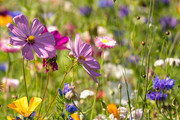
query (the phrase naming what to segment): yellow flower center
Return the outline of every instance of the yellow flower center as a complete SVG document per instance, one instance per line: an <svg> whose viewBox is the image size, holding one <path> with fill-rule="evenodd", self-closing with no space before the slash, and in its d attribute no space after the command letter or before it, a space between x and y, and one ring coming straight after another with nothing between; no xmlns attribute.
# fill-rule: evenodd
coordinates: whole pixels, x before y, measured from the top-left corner
<svg viewBox="0 0 180 120"><path fill-rule="evenodd" d="M81 56L78 58L85 61L86 58L83 56Z"/></svg>
<svg viewBox="0 0 180 120"><path fill-rule="evenodd" d="M106 39L102 39L101 41L104 43L110 42Z"/></svg>
<svg viewBox="0 0 180 120"><path fill-rule="evenodd" d="M33 43L34 41L34 39L35 37L31 35L31 36L28 37L27 40L29 43Z"/></svg>

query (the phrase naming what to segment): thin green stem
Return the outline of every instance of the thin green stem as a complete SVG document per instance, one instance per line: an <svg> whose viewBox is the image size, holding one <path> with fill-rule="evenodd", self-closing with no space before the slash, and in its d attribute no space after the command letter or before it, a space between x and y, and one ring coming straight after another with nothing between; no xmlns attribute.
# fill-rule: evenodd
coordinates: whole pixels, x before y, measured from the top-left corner
<svg viewBox="0 0 180 120"><path fill-rule="evenodd" d="M24 65L25 67L24 62L24 57L23 60L23 74L25 87L26 95L28 101L29 101L28 96L27 88L26 81L25 73L25 69Z"/></svg>
<svg viewBox="0 0 180 120"><path fill-rule="evenodd" d="M93 120L93 116L96 103L96 98L98 90L99 85L96 90L96 95L95 93L93 104L91 113L90 120Z"/></svg>
<svg viewBox="0 0 180 120"><path fill-rule="evenodd" d="M124 73L125 71L125 67L124 69L123 76L125 80L126 88L126 90L128 98L128 102L130 114L130 118L132 118L131 109L131 103L129 93L128 87L127 80L125 76L126 73Z"/></svg>
<svg viewBox="0 0 180 120"><path fill-rule="evenodd" d="M40 107L40 109L38 115L37 120L39 119L42 106L45 96L47 88L49 81L49 71L47 74L47 80L46 84L43 95L42 101Z"/></svg>
<svg viewBox="0 0 180 120"><path fill-rule="evenodd" d="M64 76L59 88L61 88L64 82L67 75L73 68L75 64L75 62L70 68L69 70L65 72ZM55 100L58 93L58 90L57 90L51 102L50 103L48 109L47 107L47 111L44 117L43 118L47 115L52 105Z"/></svg>

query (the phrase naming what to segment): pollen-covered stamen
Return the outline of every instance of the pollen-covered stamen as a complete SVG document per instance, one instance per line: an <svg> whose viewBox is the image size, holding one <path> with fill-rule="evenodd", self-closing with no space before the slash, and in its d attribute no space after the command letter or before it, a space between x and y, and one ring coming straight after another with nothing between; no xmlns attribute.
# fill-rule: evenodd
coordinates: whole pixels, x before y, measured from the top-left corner
<svg viewBox="0 0 180 120"><path fill-rule="evenodd" d="M80 56L79 58L80 60L84 60L84 62L86 58L84 56Z"/></svg>
<svg viewBox="0 0 180 120"><path fill-rule="evenodd" d="M34 39L35 37L31 35L31 37L30 35L27 39L28 43L33 43L34 41Z"/></svg>
<svg viewBox="0 0 180 120"><path fill-rule="evenodd" d="M104 43L110 42L106 39L102 39L101 41Z"/></svg>

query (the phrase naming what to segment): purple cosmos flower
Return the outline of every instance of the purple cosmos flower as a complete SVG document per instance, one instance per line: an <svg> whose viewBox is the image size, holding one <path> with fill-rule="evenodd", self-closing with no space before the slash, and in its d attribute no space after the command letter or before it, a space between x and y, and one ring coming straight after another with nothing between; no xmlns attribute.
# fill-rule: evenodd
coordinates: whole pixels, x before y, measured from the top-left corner
<svg viewBox="0 0 180 120"><path fill-rule="evenodd" d="M10 23L7 24L7 26L10 32L14 34L15 36L10 37L10 44L16 46L23 46L22 49L22 55L25 59L29 60L33 60L34 58L34 57L33 53L32 48L36 54L39 58L52 58L56 55L55 42L54 38L52 34L48 32L43 34L41 34L44 30L44 26L42 25L38 19L34 18L34 19L32 22L30 30L29 31L29 26L27 17L23 15L20 15L15 17L14 16L13 20L17 26L17 27L14 25Z"/></svg>
<svg viewBox="0 0 180 120"><path fill-rule="evenodd" d="M69 40L70 42L71 51L70 54L72 54L77 61L81 63L83 67L89 75L94 81L98 83L97 79L95 78L102 75L98 73L93 70L93 69L97 70L100 69L100 66L97 60L92 57L92 49L90 45L86 43L81 44L81 40L79 34L76 34L75 43L73 46L73 42L72 44L71 40Z"/></svg>
<svg viewBox="0 0 180 120"><path fill-rule="evenodd" d="M66 111L69 111L67 112L72 113L78 110L74 105L74 104L71 105L65 104Z"/></svg>
<svg viewBox="0 0 180 120"><path fill-rule="evenodd" d="M79 11L81 15L89 16L92 11L92 8L89 6L83 6L85 7L81 7L80 6Z"/></svg>
<svg viewBox="0 0 180 120"><path fill-rule="evenodd" d="M124 17L128 15L129 13L128 7L126 6L120 6L119 11L119 16L123 18Z"/></svg>
<svg viewBox="0 0 180 120"><path fill-rule="evenodd" d="M99 0L98 3L98 5L100 8L111 7L113 6L113 4L112 0Z"/></svg>
<svg viewBox="0 0 180 120"><path fill-rule="evenodd" d="M164 17L163 16L160 20L160 25L161 23L162 30L167 30L165 29L171 28L172 29L176 27L177 23L178 22L176 18L172 18L168 16Z"/></svg>
<svg viewBox="0 0 180 120"><path fill-rule="evenodd" d="M147 99L155 100L156 98L157 101L164 100L167 98L167 94L164 93L163 95L162 92L157 92L153 91L155 92L150 91L150 93L147 93Z"/></svg>
<svg viewBox="0 0 180 120"><path fill-rule="evenodd" d="M68 49L68 48L64 46L67 42L68 42L69 38L65 36L61 36L59 32L55 30L55 31L50 32L53 34L55 41L55 48L58 50L63 50ZM47 28L45 26L45 30L41 33L43 34L48 32Z"/></svg>

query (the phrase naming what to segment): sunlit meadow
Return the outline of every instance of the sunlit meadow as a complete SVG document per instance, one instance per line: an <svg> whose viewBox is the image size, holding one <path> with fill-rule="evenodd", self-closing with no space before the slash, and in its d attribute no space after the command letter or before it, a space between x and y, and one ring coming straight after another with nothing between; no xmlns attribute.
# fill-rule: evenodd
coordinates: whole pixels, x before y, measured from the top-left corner
<svg viewBox="0 0 180 120"><path fill-rule="evenodd" d="M0 0L0 120L180 120L180 48L180 2L177 0Z"/></svg>

